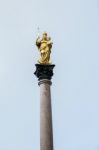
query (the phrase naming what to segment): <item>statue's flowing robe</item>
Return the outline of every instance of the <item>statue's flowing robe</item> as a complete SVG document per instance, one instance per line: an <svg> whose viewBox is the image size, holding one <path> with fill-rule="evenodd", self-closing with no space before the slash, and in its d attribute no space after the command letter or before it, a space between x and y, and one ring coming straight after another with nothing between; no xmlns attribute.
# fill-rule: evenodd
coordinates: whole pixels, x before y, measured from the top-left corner
<svg viewBox="0 0 99 150"><path fill-rule="evenodd" d="M51 43L50 45L49 41L40 40L42 41L39 43L38 44L41 55L41 58L39 59L39 63L46 64L51 63L49 62L50 60L51 47Z"/></svg>

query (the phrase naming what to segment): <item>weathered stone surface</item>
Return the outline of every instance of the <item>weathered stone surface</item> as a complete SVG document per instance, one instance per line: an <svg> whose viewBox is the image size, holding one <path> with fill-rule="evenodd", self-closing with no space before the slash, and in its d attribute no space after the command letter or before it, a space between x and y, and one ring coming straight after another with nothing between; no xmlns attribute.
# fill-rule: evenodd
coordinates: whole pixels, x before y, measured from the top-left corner
<svg viewBox="0 0 99 150"><path fill-rule="evenodd" d="M43 80L42 81L40 85L40 150L53 150L53 138L52 123L52 116L51 103L51 99L50 86L50 82L46 80ZM44 81L44 83L42 82Z"/></svg>

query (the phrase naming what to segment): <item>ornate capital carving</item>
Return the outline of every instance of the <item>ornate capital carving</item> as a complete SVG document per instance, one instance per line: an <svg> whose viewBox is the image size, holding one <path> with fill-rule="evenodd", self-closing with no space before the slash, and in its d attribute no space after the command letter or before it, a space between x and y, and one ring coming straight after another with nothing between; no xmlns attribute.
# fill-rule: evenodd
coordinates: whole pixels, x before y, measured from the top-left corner
<svg viewBox="0 0 99 150"><path fill-rule="evenodd" d="M53 67L54 69L55 65L50 64L52 65L49 65L45 64L47 65L43 64L37 64L35 65L36 67L36 71L34 73L38 79L39 81L44 79L51 80L51 79L53 75Z"/></svg>

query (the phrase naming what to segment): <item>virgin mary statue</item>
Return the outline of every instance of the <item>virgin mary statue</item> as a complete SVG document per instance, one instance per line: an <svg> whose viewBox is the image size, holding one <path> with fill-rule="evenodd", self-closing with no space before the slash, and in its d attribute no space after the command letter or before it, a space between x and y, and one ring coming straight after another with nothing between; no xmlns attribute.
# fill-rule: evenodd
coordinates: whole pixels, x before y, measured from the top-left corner
<svg viewBox="0 0 99 150"><path fill-rule="evenodd" d="M46 32L44 32L42 37L41 40L39 36L36 41L36 45L38 48L40 52L40 59L37 61L41 64L51 64L50 59L50 57L52 45L53 44L50 37L48 37Z"/></svg>

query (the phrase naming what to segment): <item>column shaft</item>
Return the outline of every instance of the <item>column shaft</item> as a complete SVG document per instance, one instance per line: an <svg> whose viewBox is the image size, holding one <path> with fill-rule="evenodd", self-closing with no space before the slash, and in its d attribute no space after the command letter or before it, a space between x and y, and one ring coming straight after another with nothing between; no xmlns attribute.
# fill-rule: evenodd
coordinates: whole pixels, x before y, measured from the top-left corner
<svg viewBox="0 0 99 150"><path fill-rule="evenodd" d="M53 139L52 124L52 117L51 102L51 98L50 85L51 81L48 80L46 83L46 80L43 81L45 82L41 81L43 82L39 84L40 86L40 150L53 150Z"/></svg>

